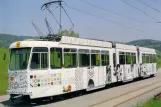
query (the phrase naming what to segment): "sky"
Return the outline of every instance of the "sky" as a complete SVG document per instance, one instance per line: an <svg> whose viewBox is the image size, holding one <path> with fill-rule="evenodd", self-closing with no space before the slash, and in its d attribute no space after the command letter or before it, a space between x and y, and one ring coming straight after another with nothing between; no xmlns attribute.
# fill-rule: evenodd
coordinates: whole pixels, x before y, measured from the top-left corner
<svg viewBox="0 0 161 107"><path fill-rule="evenodd" d="M126 42L139 39L148 39L161 40L161 23L156 23L161 21L161 0L142 0L143 2L141 3L136 0L123 0L135 7L128 5L120 0L64 0L63 6L66 10L74 24L73 30L78 33L79 33L80 37L85 38L91 38L103 40L112 41ZM56 22L50 13L46 10L41 10L41 6L45 3L52 0L0 0L0 33L11 34L21 36L38 36L38 35L31 23L32 20L44 34L47 34L48 32L45 22L46 17L55 34L58 30L58 26ZM62 10L62 29L71 29L72 25L67 17ZM53 12L57 19L59 19L59 9L57 9ZM94 7L82 1L87 1L85 2L91 3L99 8ZM52 11L58 4L55 4L50 7ZM84 12L81 12L71 8L75 8ZM148 4L148 6L144 4ZM91 13L90 14L85 13Z"/></svg>

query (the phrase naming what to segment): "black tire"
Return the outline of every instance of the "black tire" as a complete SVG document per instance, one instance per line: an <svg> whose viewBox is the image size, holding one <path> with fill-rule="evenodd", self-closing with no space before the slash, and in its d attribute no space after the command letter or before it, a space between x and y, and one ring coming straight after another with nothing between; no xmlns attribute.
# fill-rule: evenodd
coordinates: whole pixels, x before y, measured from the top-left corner
<svg viewBox="0 0 161 107"><path fill-rule="evenodd" d="M91 78L88 83L88 87L90 88L94 87L94 82Z"/></svg>
<svg viewBox="0 0 161 107"><path fill-rule="evenodd" d="M150 75L150 77L155 77L155 74L151 74L153 75Z"/></svg>

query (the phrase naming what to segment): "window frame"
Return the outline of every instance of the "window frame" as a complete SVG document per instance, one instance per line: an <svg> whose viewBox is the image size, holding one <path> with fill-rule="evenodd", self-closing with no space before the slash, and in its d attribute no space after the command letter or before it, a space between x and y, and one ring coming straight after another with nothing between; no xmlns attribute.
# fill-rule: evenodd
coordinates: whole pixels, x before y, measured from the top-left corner
<svg viewBox="0 0 161 107"><path fill-rule="evenodd" d="M126 52L124 52L120 51L119 54L119 64L121 65L125 65L126 63ZM125 59L124 64L121 64L120 61L120 56L123 55L124 55L124 61Z"/></svg>
<svg viewBox="0 0 161 107"><path fill-rule="evenodd" d="M142 53L142 63L145 64L146 64L146 54L144 53ZM145 61L144 62L144 60L145 60Z"/></svg>
<svg viewBox="0 0 161 107"><path fill-rule="evenodd" d="M37 70L45 70L49 69L49 63L50 65L49 60L49 48L47 47L33 47L31 51L31 55L29 69L32 71ZM36 53L40 54L40 68L38 69L37 68L35 69L31 68L31 64L33 56L34 53ZM41 57L41 53L46 53L47 55L47 68L41 68ZM37 52L33 52L34 48L47 48L47 52Z"/></svg>
<svg viewBox="0 0 161 107"><path fill-rule="evenodd" d="M146 54L145 57L146 55L146 64L149 64L150 62L150 54ZM148 61L147 63L147 59L148 57Z"/></svg>
<svg viewBox="0 0 161 107"><path fill-rule="evenodd" d="M153 54L150 54L149 59L150 57L150 63L153 63Z"/></svg>
<svg viewBox="0 0 161 107"><path fill-rule="evenodd" d="M63 57L64 52L64 48L60 47L50 47L49 51L50 57L49 61L50 59L50 66L49 64L50 69L61 69L65 66L63 66L64 60L64 55ZM60 59L61 63L61 67L54 67L56 68L51 67L51 49L55 49L53 48L60 49L61 49L61 53L60 57L61 55L61 61Z"/></svg>
<svg viewBox="0 0 161 107"><path fill-rule="evenodd" d="M28 61L26 69L24 69L14 70L10 69L11 57L11 52L13 49L17 49L17 48L10 48L9 51L9 60L10 58L8 65L9 63L8 68L10 71L17 71L26 70L30 69L29 65L30 67L30 58L32 54L32 47L21 47L23 48L18 48L20 49L30 49L29 54Z"/></svg>
<svg viewBox="0 0 161 107"><path fill-rule="evenodd" d="M47 67L46 68L42 68L42 64L41 64L41 69L48 69L49 68L49 53L47 53ZM41 56L40 56L42 60L42 53L41 53ZM42 63L42 62L41 63Z"/></svg>
<svg viewBox="0 0 161 107"><path fill-rule="evenodd" d="M67 68L77 68L78 66L78 49L74 48L63 48L63 52L62 56L63 55L63 61L64 63L63 64L64 66L62 67ZM64 55L66 53L75 53L76 55L76 66L69 67L65 67L65 56ZM76 50L73 52L65 52L64 50L67 49Z"/></svg>
<svg viewBox="0 0 161 107"><path fill-rule="evenodd" d="M101 56L100 62L101 67L102 66L106 66L110 65L110 55L108 50L101 50L100 53L100 58ZM102 65L102 55L108 55L108 61L107 65ZM104 59L104 61L105 61L105 60Z"/></svg>
<svg viewBox="0 0 161 107"><path fill-rule="evenodd" d="M157 63L156 60L157 62L157 58L156 54L154 54L152 55L153 59L153 63Z"/></svg>
<svg viewBox="0 0 161 107"><path fill-rule="evenodd" d="M100 58L101 53L100 55L101 51L99 50L91 50L90 53L90 66L92 67L97 66L101 66L101 56ZM100 59L99 61L99 65L92 65L92 55L99 55ZM96 61L97 61L97 60L96 59Z"/></svg>
<svg viewBox="0 0 161 107"><path fill-rule="evenodd" d="M128 65L126 64L130 65L129 64L131 65L132 64L132 60L131 53L130 52L126 52L125 55L125 64ZM130 63L126 63L129 62L127 60L127 56L131 57L130 58Z"/></svg>
<svg viewBox="0 0 161 107"><path fill-rule="evenodd" d="M90 50L88 49L79 49L77 50L78 56L78 67L88 67L91 66L90 61L91 60L90 57ZM89 65L85 66L81 66L83 65L80 66L80 58L80 54L88 54L89 56Z"/></svg>
<svg viewBox="0 0 161 107"><path fill-rule="evenodd" d="M131 64L136 64L137 63L136 58L137 60L136 56L136 53L131 53ZM135 58L135 63L133 63L133 58Z"/></svg>

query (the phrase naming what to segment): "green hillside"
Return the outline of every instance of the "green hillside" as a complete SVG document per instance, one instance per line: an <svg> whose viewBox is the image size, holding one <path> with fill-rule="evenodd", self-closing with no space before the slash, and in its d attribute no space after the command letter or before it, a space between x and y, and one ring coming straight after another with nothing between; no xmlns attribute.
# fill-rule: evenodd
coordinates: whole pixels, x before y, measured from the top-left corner
<svg viewBox="0 0 161 107"><path fill-rule="evenodd" d="M8 48L10 44L16 41L20 41L26 39L31 39L36 37L26 36L19 36L7 34L0 34L0 47L3 48Z"/></svg>
<svg viewBox="0 0 161 107"><path fill-rule="evenodd" d="M8 75L7 69L8 67L9 57L9 53L7 49L0 49L0 96L1 94L5 94L5 93L7 89L8 83L7 82L8 78L7 74ZM3 60L4 53L8 54L7 55L6 60Z"/></svg>
<svg viewBox="0 0 161 107"><path fill-rule="evenodd" d="M137 40L125 43L127 44L136 45L146 47L153 48L161 52L161 41L148 39L143 39L141 40Z"/></svg>

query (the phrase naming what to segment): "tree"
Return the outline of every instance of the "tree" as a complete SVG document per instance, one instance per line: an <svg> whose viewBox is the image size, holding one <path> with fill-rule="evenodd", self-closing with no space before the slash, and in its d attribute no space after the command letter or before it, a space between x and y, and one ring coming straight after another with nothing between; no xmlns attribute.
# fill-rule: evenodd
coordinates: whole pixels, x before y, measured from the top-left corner
<svg viewBox="0 0 161 107"><path fill-rule="evenodd" d="M62 32L61 30L58 34L58 35L63 36L64 36L77 37L78 39L79 35L79 34L74 32L72 29L72 31L64 30Z"/></svg>

